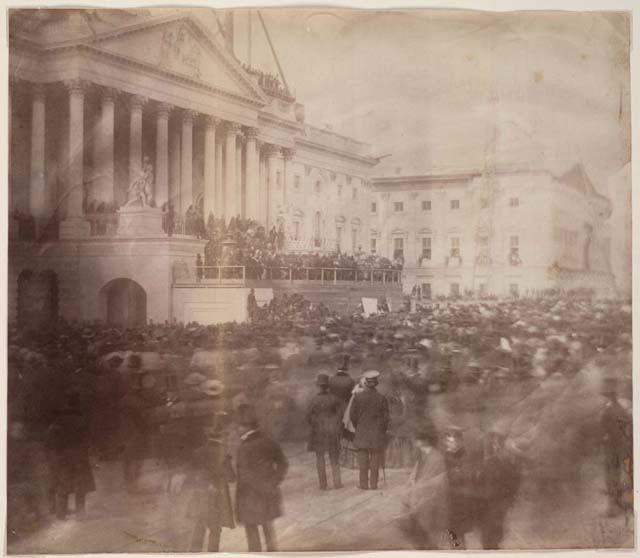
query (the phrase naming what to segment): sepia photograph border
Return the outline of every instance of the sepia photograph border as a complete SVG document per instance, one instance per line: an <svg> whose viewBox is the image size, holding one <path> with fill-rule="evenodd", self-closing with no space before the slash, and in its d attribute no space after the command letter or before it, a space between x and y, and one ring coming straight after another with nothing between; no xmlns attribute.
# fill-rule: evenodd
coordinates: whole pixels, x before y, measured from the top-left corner
<svg viewBox="0 0 640 558"><path fill-rule="evenodd" d="M0 0L0 35L2 47L0 62L4 85L0 90L0 113L5 141L0 143L0 171L3 177L0 195L0 235L2 267L0 275L0 370L2 379L0 389L3 411L0 415L0 423L3 434L0 444L0 467L2 471L0 512L2 544L0 548L3 556L7 555L6 524L7 504L6 500L7 400L7 369L8 239L8 129L7 124L8 102L8 23L7 10L11 8L62 7L92 7L115 8L148 7L272 8L366 9L370 10L403 9L427 9L493 11L499 12L522 11L628 11L631 15L631 122L632 132L631 159L632 183L640 183L640 57L640 0L382 0L343 0L339 1L313 0L157 0L153 1L143 0ZM521 551L509 550L497 551L504 556L540 557L569 555L573 557L600 556L607 557L640 555L638 541L639 515L636 508L634 512L634 525L635 541L633 549L538 551ZM633 269L632 282L632 301L640 300L640 195L632 195L632 239ZM424 552L408 551L308 552L304 553L279 551L270 555L294 556L309 555L343 556L356 555L384 558L395 556L418 558L425 556ZM636 403L633 410L634 435L634 500L639 503L638 459L640 452L640 430L638 426L639 409ZM634 402L640 401L640 388L638 376L640 365L640 350L633 350L633 392ZM640 313L638 305L633 304L633 347L640 347ZM463 556L486 556L493 551L465 551ZM428 551L428 556L453 556L452 552ZM145 553L136 555L166 557L177 553ZM248 552L220 553L230 556L246 556ZM127 556L132 555L114 553L107 556ZM72 556L97 556L93 555L73 554Z"/></svg>

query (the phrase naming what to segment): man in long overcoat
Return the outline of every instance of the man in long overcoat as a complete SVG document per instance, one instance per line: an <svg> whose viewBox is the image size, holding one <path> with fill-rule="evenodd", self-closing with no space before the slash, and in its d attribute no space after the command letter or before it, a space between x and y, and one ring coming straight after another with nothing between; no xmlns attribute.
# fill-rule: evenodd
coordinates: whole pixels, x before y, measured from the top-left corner
<svg viewBox="0 0 640 558"><path fill-rule="evenodd" d="M259 427L254 408L250 405L245 404L238 407L238 422L243 432L237 456L237 481L236 498L237 520L245 526L249 552L258 552L262 550L258 526L262 526L267 551L277 551L277 546L273 520L282 515L282 497L279 485L283 482L288 469L288 462L279 444L262 433Z"/></svg>
<svg viewBox="0 0 640 558"><path fill-rule="evenodd" d="M387 399L377 391L376 387L378 383L379 371L369 371L364 374L365 380L365 390L355 395L350 410L350 419L355 428L354 445L357 451L360 472L359 483L360 490L377 489L379 468L382 454L386 445L386 433L389 423L389 409Z"/></svg>
<svg viewBox="0 0 640 558"><path fill-rule="evenodd" d="M325 455L328 453L332 469L333 484L336 489L342 488L339 459L342 428L342 402L333 394L329 392L329 375L321 373L317 377L316 383L321 391L312 399L307 415L307 420L311 428L308 446L309 451L314 451L316 455L316 463L320 489L327 490L327 481Z"/></svg>

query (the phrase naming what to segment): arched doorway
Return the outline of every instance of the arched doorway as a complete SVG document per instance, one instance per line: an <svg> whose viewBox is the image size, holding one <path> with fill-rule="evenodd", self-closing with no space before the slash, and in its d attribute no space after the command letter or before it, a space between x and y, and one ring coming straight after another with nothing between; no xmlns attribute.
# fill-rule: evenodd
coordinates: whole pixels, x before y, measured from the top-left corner
<svg viewBox="0 0 640 558"><path fill-rule="evenodd" d="M147 314L147 298L145 290L136 282L127 278L119 278L111 281L102 288L100 293L102 301L103 311L103 316L108 324L124 328L132 328L142 326L146 324Z"/></svg>
<svg viewBox="0 0 640 558"><path fill-rule="evenodd" d="M56 324L58 316L58 279L56 273L50 270L44 271L39 274L31 270L23 270L18 277L18 323L22 328L31 329L40 329L45 326Z"/></svg>

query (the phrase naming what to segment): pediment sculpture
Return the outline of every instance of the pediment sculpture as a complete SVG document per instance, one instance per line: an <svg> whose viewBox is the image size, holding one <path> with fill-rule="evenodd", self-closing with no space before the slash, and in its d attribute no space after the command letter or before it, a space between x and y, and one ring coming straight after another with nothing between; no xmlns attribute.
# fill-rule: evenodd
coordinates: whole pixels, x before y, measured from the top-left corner
<svg viewBox="0 0 640 558"><path fill-rule="evenodd" d="M188 74L192 77L199 79L201 78L201 65L202 51L196 40L187 30L185 26L171 27L166 29L162 37L159 65L163 68L180 71Z"/></svg>

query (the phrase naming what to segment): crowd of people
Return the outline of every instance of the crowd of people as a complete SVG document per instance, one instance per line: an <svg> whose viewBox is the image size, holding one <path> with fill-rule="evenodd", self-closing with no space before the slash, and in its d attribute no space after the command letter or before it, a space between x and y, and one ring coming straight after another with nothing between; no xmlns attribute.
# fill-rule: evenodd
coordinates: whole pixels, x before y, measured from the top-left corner
<svg viewBox="0 0 640 558"><path fill-rule="evenodd" d="M258 70L246 64L243 64L243 69L248 73L252 75L257 76L259 85L264 91L273 96L281 98L287 101L292 101L295 99L291 94L282 84L279 78L275 75Z"/></svg>
<svg viewBox="0 0 640 558"><path fill-rule="evenodd" d="M69 494L76 495L75 512L81 517L88 494L96 489L91 461L122 460L124 486L135 493L144 459L153 454L165 463L169 495L190 487L198 494L191 550L202 550L203 530L210 529L209 550L215 550L224 527L245 524L249 550L261 550L258 526L262 526L268 551L277 548L272 521L284 511L278 486L286 477L287 461L279 442L307 439L309 451L315 451L319 489L328 489L324 455L329 455L334 489L343 486L339 467L360 468L359 488L379 489L379 469L407 468L408 474L403 516L397 522L417 548L463 548L467 532L479 526L484 548L499 548L506 515L527 478L535 484L534 499L572 491L587 457L604 454L610 515L632 509L631 392L631 307L624 302L558 298L476 302L436 302L423 308L366 316L359 310L343 316L294 294L259 309L254 300L249 323L213 325L154 323L129 331L101 324L57 324L46 332L13 328L9 333L9 432L8 473L10 532L17 537L25 528L18 518L40 523L51 513L66 518ZM236 482L235 511L228 496L230 482Z"/></svg>

